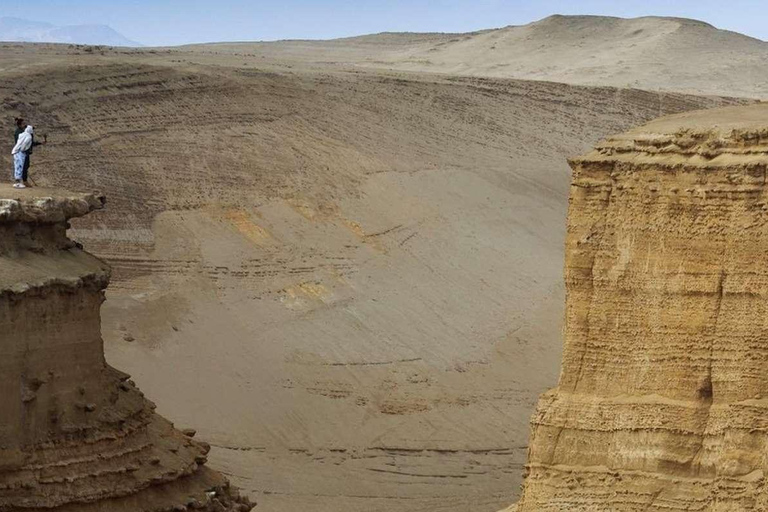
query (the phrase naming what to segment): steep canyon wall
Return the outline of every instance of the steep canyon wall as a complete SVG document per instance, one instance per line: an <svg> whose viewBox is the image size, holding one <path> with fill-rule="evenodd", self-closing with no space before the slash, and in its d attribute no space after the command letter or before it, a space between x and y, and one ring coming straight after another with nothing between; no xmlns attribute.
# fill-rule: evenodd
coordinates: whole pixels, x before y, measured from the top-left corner
<svg viewBox="0 0 768 512"><path fill-rule="evenodd" d="M543 396L533 419L527 474L517 511L735 511L768 509L766 440L768 428L768 188L766 182L768 155L768 105L758 105L671 116L606 141L589 154L571 161L573 172L567 230L565 277L567 292L565 346L559 387Z"/></svg>

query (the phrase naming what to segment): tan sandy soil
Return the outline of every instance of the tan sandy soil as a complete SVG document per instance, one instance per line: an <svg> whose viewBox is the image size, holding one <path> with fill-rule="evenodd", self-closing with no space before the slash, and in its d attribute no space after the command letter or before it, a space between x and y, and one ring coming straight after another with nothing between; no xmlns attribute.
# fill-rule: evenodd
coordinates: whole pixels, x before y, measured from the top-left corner
<svg viewBox="0 0 768 512"><path fill-rule="evenodd" d="M73 235L116 268L103 314L108 361L132 374L140 387L157 402L159 412L214 444L210 462L256 498L262 511L458 510L493 511L514 501L519 486L531 412L538 394L555 383L561 344L563 237L569 174L565 158L582 152L602 138L663 114L731 103L735 100L523 81L384 71L209 53L208 48L131 52L47 46L0 45L0 96L5 119L21 110L51 141L33 155L33 175L39 184L106 192L109 209L76 224ZM1 164L11 168L5 151Z"/></svg>
<svg viewBox="0 0 768 512"><path fill-rule="evenodd" d="M390 33L327 41L285 41L270 43L215 44L189 48L195 52L236 55L245 62L256 59L271 60L284 65L299 62L328 66L350 65L381 69L435 72L444 74L543 80L584 85L627 87L701 94L730 95L759 98L768 98L768 43L736 33L717 29L709 24L688 19L653 17L629 19L595 16L553 16L531 24L464 34L408 34Z"/></svg>

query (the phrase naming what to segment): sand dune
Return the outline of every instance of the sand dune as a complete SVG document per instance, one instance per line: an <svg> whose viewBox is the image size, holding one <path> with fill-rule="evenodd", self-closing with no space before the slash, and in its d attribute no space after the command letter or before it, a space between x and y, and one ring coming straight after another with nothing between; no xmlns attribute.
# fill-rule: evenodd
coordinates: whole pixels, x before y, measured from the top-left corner
<svg viewBox="0 0 768 512"><path fill-rule="evenodd" d="M736 33L717 29L709 24L687 19L656 17L629 19L594 16L553 16L531 24L464 34L383 34L330 41L288 41L273 43L220 44L207 46L212 51L263 56L285 62L292 60L336 65L347 64L385 69L437 72L448 74L542 80L584 85L631 87L698 94L731 95L760 98L768 98L768 43Z"/></svg>
<svg viewBox="0 0 768 512"><path fill-rule="evenodd" d="M76 224L73 235L115 267L115 274L103 315L108 360L131 373L162 414L184 426L194 426L214 446L210 463L255 497L264 511L459 510L493 511L513 501L519 486L531 410L539 393L555 383L561 343L563 230L568 184L566 157L582 152L602 138L663 114L740 102L735 100L612 88L382 70L320 63L313 52L291 57L228 46L173 49L88 51L52 45L8 45L0 47L0 109L7 119L21 110L51 142L32 157L37 182L79 190L100 189L109 196L108 210ZM400 36L377 36L342 51L375 53L402 43ZM444 36L407 36L418 41Z"/></svg>

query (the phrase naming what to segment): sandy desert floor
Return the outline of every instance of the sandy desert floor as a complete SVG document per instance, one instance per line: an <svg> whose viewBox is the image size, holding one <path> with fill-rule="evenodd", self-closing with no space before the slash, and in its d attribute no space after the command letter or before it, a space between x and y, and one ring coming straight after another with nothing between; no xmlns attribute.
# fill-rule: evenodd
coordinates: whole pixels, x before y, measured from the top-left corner
<svg viewBox="0 0 768 512"><path fill-rule="evenodd" d="M21 111L51 142L33 155L33 174L38 183L78 190L100 189L110 198L107 210L75 225L74 236L114 267L114 279L102 314L108 362L130 373L164 415L214 445L210 463L255 497L263 511L495 511L514 500L520 484L531 410L538 395L556 382L561 342L563 237L569 175L566 158L582 152L603 137L664 114L746 101L719 97L706 73L681 89L707 90L710 96L487 77L422 69L384 69L354 61L367 50L373 57L382 49L375 38L345 48L355 59L290 44L279 46L119 50L46 45L0 45L0 110L8 120ZM762 85L755 83L745 96L759 97Z"/></svg>

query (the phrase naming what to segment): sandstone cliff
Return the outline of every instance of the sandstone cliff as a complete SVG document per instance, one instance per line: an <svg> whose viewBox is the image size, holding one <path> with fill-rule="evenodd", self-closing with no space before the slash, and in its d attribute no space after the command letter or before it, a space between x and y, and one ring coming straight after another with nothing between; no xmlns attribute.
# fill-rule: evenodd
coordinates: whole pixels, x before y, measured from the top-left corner
<svg viewBox="0 0 768 512"><path fill-rule="evenodd" d="M6 185L0 185L0 511L111 512L155 512L175 510L246 511L253 507L237 496L222 476L204 467L208 446L175 429L171 423L154 413L154 407L127 376L106 364L100 330L100 308L109 279L109 267L67 238L68 220L102 208L104 199L95 195L69 194L43 189L16 191Z"/></svg>
<svg viewBox="0 0 768 512"><path fill-rule="evenodd" d="M739 511L768 509L768 451L768 264L768 105L719 109L667 117L602 143L593 152L571 161L573 172L567 228L565 279L567 287L565 345L559 386L542 397L533 419L527 471L518 511Z"/></svg>

